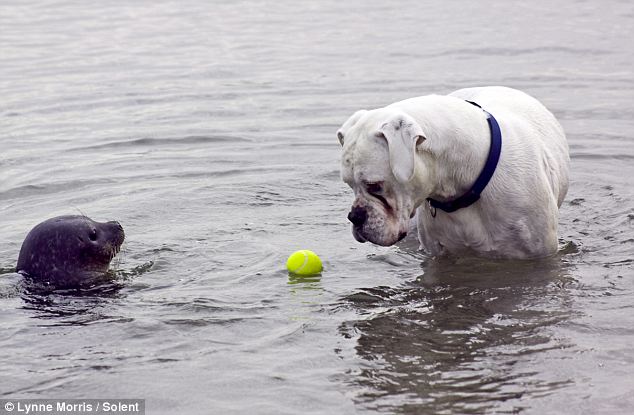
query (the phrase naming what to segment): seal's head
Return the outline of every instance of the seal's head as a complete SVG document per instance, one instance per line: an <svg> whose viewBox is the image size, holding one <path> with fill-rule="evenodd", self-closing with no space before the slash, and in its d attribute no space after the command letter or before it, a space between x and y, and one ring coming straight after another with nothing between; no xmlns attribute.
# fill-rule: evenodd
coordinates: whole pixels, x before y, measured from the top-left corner
<svg viewBox="0 0 634 415"><path fill-rule="evenodd" d="M124 239L124 232L122 227L119 223L114 221L103 223L96 222L85 216L73 215L75 216L61 216L49 219L37 225L30 231L22 245L17 264L16 270L39 282L49 283L57 287L77 287L85 285L106 274L111 261L119 251Z"/></svg>

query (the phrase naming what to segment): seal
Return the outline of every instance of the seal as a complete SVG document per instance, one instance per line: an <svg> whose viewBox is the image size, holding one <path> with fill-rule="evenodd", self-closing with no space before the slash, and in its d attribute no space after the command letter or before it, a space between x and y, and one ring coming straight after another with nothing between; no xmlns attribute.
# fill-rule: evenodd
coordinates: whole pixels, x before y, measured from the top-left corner
<svg viewBox="0 0 634 415"><path fill-rule="evenodd" d="M85 216L72 215L51 218L35 226L27 235L20 250L16 271L36 282L52 285L56 288L77 288L88 285L105 276L112 260L118 253L125 238L123 227L116 221L102 223L96 222Z"/></svg>

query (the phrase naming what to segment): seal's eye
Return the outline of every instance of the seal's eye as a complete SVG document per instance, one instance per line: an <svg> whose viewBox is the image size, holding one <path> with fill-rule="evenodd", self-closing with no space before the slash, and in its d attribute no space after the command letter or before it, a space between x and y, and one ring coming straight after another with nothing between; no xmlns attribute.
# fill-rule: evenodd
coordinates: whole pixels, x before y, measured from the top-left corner
<svg viewBox="0 0 634 415"><path fill-rule="evenodd" d="M97 233L96 229L93 228L90 232L89 235L89 239L92 241L96 241L97 239Z"/></svg>

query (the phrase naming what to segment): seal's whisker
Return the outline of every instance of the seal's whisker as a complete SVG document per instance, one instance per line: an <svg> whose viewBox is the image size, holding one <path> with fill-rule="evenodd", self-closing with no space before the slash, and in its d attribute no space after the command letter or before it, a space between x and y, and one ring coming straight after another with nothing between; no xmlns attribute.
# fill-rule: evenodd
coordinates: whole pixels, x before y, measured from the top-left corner
<svg viewBox="0 0 634 415"><path fill-rule="evenodd" d="M76 210L81 214L79 215L85 218L88 219L88 217L82 210L75 206L74 209Z"/></svg>
<svg viewBox="0 0 634 415"><path fill-rule="evenodd" d="M125 263L124 259L126 251L124 246L121 246L117 248L117 254L122 254L117 256L116 257L116 259L113 264L113 268L115 271L119 269L121 262L124 261Z"/></svg>

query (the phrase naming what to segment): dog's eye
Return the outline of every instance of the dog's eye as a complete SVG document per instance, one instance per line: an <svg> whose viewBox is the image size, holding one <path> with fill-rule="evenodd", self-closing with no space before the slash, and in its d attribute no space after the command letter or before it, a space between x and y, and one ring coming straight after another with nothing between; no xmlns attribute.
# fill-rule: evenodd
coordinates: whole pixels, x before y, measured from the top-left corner
<svg viewBox="0 0 634 415"><path fill-rule="evenodd" d="M387 209L391 209L391 207L387 200L383 194L384 189L383 188L383 182L370 182L366 184L366 189L369 194L373 197L380 201Z"/></svg>
<svg viewBox="0 0 634 415"><path fill-rule="evenodd" d="M374 183L368 183L366 184L366 188L367 192L374 195L379 194L381 193L383 189L382 187L382 183L378 182Z"/></svg>

